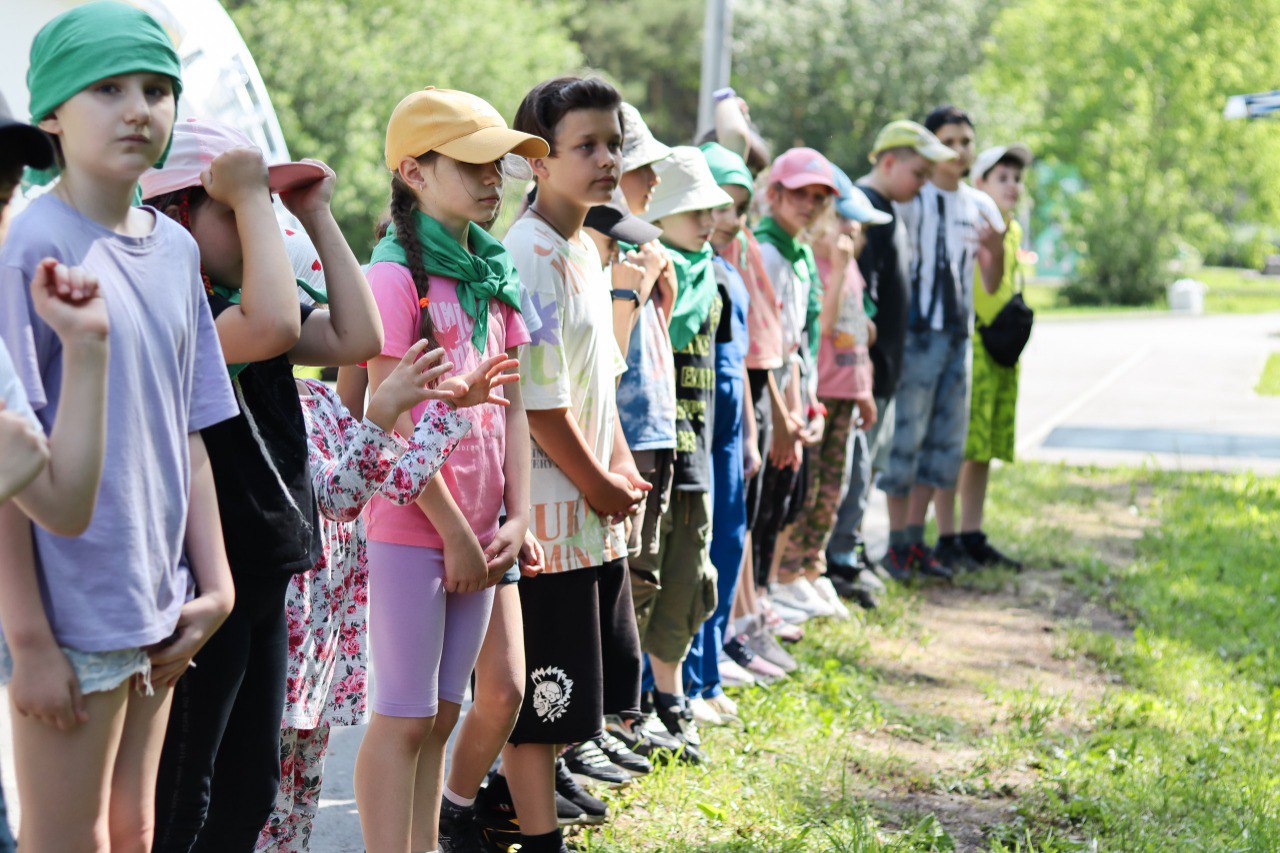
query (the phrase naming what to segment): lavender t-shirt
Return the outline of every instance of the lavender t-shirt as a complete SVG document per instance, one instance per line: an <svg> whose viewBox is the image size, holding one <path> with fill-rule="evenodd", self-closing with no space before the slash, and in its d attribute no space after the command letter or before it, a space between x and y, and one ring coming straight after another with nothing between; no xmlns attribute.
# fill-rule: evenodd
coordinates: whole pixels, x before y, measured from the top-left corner
<svg viewBox="0 0 1280 853"><path fill-rule="evenodd" d="M90 527L80 537L59 537L33 524L37 569L46 611L58 644L87 652L142 647L169 637L193 583L182 553L190 490L189 434L238 414L200 277L197 247L189 234L173 221L149 208L157 220L150 235L138 238L121 236L91 220L51 195L44 195L14 220L0 257L0 334L41 423L48 433L57 417L62 375L62 350L59 339L32 309L28 288L36 264L48 255L97 275L110 318L105 466Z"/></svg>

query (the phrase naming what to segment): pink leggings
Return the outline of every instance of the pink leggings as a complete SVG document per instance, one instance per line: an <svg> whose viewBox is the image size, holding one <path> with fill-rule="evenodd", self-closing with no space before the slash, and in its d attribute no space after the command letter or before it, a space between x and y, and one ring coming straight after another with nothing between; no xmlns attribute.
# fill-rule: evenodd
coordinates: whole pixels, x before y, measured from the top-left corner
<svg viewBox="0 0 1280 853"><path fill-rule="evenodd" d="M368 543L369 585L369 652L373 670L371 680L372 710L387 717L432 717L438 712L438 699L461 704L486 632L494 593L492 587L476 593L446 594L443 552L432 548L372 541Z"/></svg>

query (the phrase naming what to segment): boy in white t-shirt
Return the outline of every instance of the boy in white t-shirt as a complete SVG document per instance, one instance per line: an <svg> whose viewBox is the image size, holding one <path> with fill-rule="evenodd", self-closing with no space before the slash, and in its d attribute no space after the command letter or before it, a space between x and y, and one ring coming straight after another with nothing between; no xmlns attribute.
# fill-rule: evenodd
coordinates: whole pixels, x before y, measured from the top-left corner
<svg viewBox="0 0 1280 853"><path fill-rule="evenodd" d="M918 575L948 578L967 563L956 543L954 513L938 508L939 550L930 549L923 541L924 519L935 490L954 490L962 458L968 418L969 372L975 269L980 269L982 286L990 293L998 289L1003 273L1003 219L991 198L962 181L974 159L975 130L969 114L949 104L931 111L923 125L958 155L935 166L931 180L914 200L894 207L910 239L910 309L901 376L895 400L895 428L889 464L879 483L888 496L891 540L884 567L899 581Z"/></svg>

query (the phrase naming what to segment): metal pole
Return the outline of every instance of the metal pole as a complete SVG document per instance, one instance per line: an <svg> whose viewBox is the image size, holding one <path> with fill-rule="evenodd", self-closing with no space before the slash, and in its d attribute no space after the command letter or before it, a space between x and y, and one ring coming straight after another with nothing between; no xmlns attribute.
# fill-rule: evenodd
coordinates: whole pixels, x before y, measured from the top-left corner
<svg viewBox="0 0 1280 853"><path fill-rule="evenodd" d="M714 126L714 110L712 95L716 90L729 85L731 68L732 0L706 0L698 114L696 139Z"/></svg>

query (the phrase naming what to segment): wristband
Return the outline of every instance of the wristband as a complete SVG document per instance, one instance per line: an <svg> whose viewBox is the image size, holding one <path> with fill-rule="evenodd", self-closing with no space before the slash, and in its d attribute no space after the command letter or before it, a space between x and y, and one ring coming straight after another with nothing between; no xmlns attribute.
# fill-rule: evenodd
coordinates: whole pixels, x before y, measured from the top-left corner
<svg viewBox="0 0 1280 853"><path fill-rule="evenodd" d="M640 296L637 290L631 289L611 289L611 298L616 301L632 301L636 306L640 306Z"/></svg>

